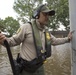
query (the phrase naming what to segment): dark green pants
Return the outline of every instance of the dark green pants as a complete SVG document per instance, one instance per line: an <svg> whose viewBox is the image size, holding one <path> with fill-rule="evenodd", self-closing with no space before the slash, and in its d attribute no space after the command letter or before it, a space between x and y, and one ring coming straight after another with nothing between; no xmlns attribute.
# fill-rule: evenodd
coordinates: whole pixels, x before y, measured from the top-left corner
<svg viewBox="0 0 76 75"><path fill-rule="evenodd" d="M45 75L44 71L44 67L42 66L34 73L29 73L24 70L22 72L20 75Z"/></svg>

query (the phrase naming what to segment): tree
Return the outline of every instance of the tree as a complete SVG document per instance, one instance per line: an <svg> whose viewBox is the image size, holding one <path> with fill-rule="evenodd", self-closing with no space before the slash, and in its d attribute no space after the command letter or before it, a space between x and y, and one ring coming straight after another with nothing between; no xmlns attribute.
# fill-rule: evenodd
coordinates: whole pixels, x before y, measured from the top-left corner
<svg viewBox="0 0 76 75"><path fill-rule="evenodd" d="M53 0L49 1L51 0L46 0L49 6L49 8L54 9L56 12L55 17L52 18L52 23L50 24L50 28L51 27L55 24L54 28L55 27L57 26L57 29L59 27L60 23L65 26L65 29L68 30L69 30L69 13L68 0ZM51 20L49 21L51 22ZM53 23L54 23L54 24L53 25Z"/></svg>
<svg viewBox="0 0 76 75"><path fill-rule="evenodd" d="M5 28L4 23L2 19L0 19L0 30L3 31L4 31Z"/></svg>
<svg viewBox="0 0 76 75"><path fill-rule="evenodd" d="M18 14L18 20L21 20L22 22L26 22L26 21L31 19L33 12L33 10L38 6L36 5L42 4L43 0L16 0L14 3L13 7L14 9Z"/></svg>
<svg viewBox="0 0 76 75"><path fill-rule="evenodd" d="M62 7L58 10L61 10L57 17L57 18L62 24L63 25L64 25L66 30L68 31L69 29L69 9L68 4L69 6L68 1L69 0L64 0L62 1L60 0L60 5L58 5Z"/></svg>
<svg viewBox="0 0 76 75"><path fill-rule="evenodd" d="M49 1L51 0L46 0L47 3L50 9L54 9L56 12L55 16L52 16L49 20L49 28L51 28L54 32L54 30L58 30L60 24L64 25L66 30L69 30L69 13L68 0L53 0ZM35 0L37 1L33 0L16 0L14 3L13 7L16 12L17 12L19 16L18 15L18 19L24 22L26 22L26 21L31 19L34 9L39 5L43 3L43 0Z"/></svg>
<svg viewBox="0 0 76 75"><path fill-rule="evenodd" d="M43 0L35 0L37 1L33 0L28 0L30 1L26 0L27 1L23 0L18 0L14 2L14 7L13 5L14 10L19 14L18 20L19 19L24 22L26 22L28 18L28 20L30 20L32 16L34 9L39 5L43 3ZM56 24L55 23L53 19L55 18L53 18L49 21L49 25L52 30L53 27L53 30L57 30L57 28L60 27ZM51 26L51 24L52 24L52 25Z"/></svg>
<svg viewBox="0 0 76 75"><path fill-rule="evenodd" d="M10 34L8 35L11 36L15 33L16 33L16 32L19 27L19 22L13 18L12 17L9 17L5 18L5 20L3 22L5 26L5 27L4 31Z"/></svg>

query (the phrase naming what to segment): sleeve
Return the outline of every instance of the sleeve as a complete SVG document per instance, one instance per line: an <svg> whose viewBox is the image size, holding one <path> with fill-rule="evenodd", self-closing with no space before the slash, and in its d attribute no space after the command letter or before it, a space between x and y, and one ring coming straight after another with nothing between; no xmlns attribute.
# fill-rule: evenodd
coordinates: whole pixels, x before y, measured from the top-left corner
<svg viewBox="0 0 76 75"><path fill-rule="evenodd" d="M58 38L54 37L51 33L51 44L54 45L58 45L62 44L67 43L69 42L68 37L62 38Z"/></svg>
<svg viewBox="0 0 76 75"><path fill-rule="evenodd" d="M7 40L10 46L14 46L18 45L25 39L27 30L27 25L22 25L18 30L16 34L9 38L7 38Z"/></svg>

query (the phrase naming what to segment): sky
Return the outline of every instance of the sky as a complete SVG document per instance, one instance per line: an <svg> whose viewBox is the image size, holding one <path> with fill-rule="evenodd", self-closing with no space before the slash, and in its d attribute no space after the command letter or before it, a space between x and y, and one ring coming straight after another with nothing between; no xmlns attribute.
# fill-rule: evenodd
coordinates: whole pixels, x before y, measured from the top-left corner
<svg viewBox="0 0 76 75"><path fill-rule="evenodd" d="M10 16L14 18L16 18L16 13L13 8L13 6L14 0L0 0L0 17L1 19L5 19L6 17Z"/></svg>
<svg viewBox="0 0 76 75"><path fill-rule="evenodd" d="M6 17L10 16L14 18L16 18L16 14L17 15L13 8L13 5L15 0L0 0L0 17L1 19L5 19ZM45 0L42 1L45 2Z"/></svg>

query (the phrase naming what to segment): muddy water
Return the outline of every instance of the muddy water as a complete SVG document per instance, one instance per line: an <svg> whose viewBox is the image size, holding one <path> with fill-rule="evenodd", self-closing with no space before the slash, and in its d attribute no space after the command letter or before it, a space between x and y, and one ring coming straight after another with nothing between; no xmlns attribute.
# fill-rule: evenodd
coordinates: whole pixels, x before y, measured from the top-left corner
<svg viewBox="0 0 76 75"><path fill-rule="evenodd" d="M71 48L69 43L67 43L67 44L55 46L52 46L52 56L51 57L47 59L47 61L44 65L46 75L71 75L71 66L70 68L71 64L71 60L70 55L71 57L70 52L71 54ZM6 49L4 47L0 46L0 75L12 75L12 72L9 61ZM20 48L19 47L16 47L11 49L12 51L13 57L16 58L17 54L18 53Z"/></svg>

